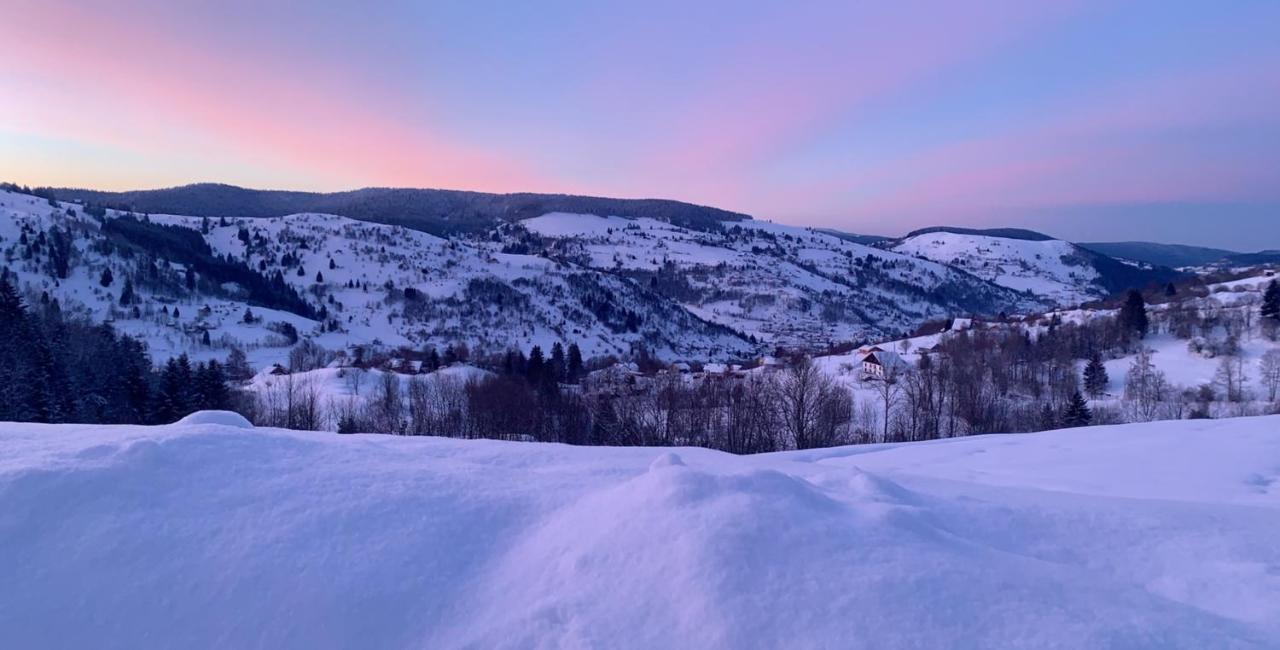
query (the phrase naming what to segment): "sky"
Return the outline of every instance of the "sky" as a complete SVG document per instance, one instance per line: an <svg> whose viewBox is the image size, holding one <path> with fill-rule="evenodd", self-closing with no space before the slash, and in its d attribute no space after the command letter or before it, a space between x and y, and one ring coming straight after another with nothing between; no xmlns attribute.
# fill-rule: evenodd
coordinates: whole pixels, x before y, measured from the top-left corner
<svg viewBox="0 0 1280 650"><path fill-rule="evenodd" d="M1078 241L1139 239L1253 250L1280 246L1280 3L1275 0L871 2L499 1L421 2L180 2L169 0L0 0L0 180L36 185L142 189L211 181L261 188L333 191L366 186L402 186L671 198L730 209L781 222L892 236L923 226L1028 227Z"/></svg>

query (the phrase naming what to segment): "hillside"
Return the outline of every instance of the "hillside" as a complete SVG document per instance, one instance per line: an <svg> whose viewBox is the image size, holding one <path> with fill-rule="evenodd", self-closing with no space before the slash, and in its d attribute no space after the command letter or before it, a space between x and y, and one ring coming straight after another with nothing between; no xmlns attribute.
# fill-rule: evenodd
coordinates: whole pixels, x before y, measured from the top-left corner
<svg viewBox="0 0 1280 650"><path fill-rule="evenodd" d="M1067 638L1096 648L1263 648L1280 639L1280 567L1277 417L1138 425L738 457L699 449L586 448L528 443L323 434L246 428L238 416L205 412L163 427L0 424L0 575L0 634L16 647L380 647L836 647L924 647L942 639L963 639L977 647L1057 648Z"/></svg>
<svg viewBox="0 0 1280 650"><path fill-rule="evenodd" d="M163 189L120 192L108 192L70 188L45 188L60 199L92 203L128 211L218 217L281 217L298 213L327 213L370 222L398 225L438 235L483 231L505 221L513 221L552 212L574 212L650 218L694 229L715 228L720 222L750 219L747 215L670 200L652 199L621 199L566 195L525 193L499 194L453 190L400 188L367 188L345 192L323 193L249 189L223 184L203 183Z"/></svg>
<svg viewBox="0 0 1280 650"><path fill-rule="evenodd" d="M1045 305L954 269L801 229L745 220L704 231L663 221L555 213L500 225L477 235L443 238L401 226L372 223L329 214L303 213L279 217L230 218L100 211L11 192L0 192L0 250L30 304L56 299L63 310L97 321L105 320L148 343L155 359L188 352L193 358L225 357L231 347L245 348L256 367L283 361L298 335L337 351L356 344L422 349L463 343L482 352L501 353L510 347L578 343L586 356L631 355L642 349L658 357L707 360L749 358L767 345L822 347L841 340L886 337L914 328L920 321L954 314L1031 310ZM572 231L583 224L609 227ZM248 307L257 319L244 319Z"/></svg>
<svg viewBox="0 0 1280 650"><path fill-rule="evenodd" d="M872 332L903 332L926 320L958 314L1016 312L1044 307L1046 302L1002 288L954 268L857 243L825 232L754 220L731 223L719 232L697 232L654 221L555 213L523 221L519 224L546 242L553 255L581 265L637 279L704 318L747 333L765 341L814 347L836 342L868 338Z"/></svg>
<svg viewBox="0 0 1280 650"><path fill-rule="evenodd" d="M1182 276L1169 268L1135 266L1079 246L1038 233L1013 229L975 230L948 228L932 228L918 231L887 245L891 250L954 266L998 285L1047 299L1058 305L1078 304L1126 290L1169 281Z"/></svg>
<svg viewBox="0 0 1280 650"><path fill-rule="evenodd" d="M1218 262L1237 253L1229 250L1204 247L1146 242L1095 242L1078 244L1082 247L1105 255L1154 265L1174 268L1206 265Z"/></svg>

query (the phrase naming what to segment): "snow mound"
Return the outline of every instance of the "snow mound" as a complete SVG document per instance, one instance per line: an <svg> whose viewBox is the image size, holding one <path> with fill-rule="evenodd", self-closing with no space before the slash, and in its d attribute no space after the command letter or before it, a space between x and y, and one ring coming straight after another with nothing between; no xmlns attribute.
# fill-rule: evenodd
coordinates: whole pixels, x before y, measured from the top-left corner
<svg viewBox="0 0 1280 650"><path fill-rule="evenodd" d="M216 410L204 410L187 415L173 424L178 425L213 425L245 429L250 429L254 426L241 415L232 411Z"/></svg>
<svg viewBox="0 0 1280 650"><path fill-rule="evenodd" d="M1267 648L1280 646L1280 492L1257 489L1280 475L1280 417L1089 428L1069 431L739 457L700 449L586 448L544 444L217 428L229 420L209 412L193 418L200 428L0 424L0 636L14 647L530 648L981 647Z"/></svg>
<svg viewBox="0 0 1280 650"><path fill-rule="evenodd" d="M650 471L654 471L669 467L683 467L685 464L679 455L674 453L669 452L661 455L654 459L649 467Z"/></svg>

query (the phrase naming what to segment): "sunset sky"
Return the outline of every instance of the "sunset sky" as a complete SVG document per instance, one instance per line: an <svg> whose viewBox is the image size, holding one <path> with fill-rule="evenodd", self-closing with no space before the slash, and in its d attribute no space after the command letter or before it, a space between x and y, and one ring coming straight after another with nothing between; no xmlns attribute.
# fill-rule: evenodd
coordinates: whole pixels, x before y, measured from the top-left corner
<svg viewBox="0 0 1280 650"><path fill-rule="evenodd" d="M925 225L1020 226L1079 240L1147 239L1253 249L1280 248L1280 1L741 2L240 2L0 0L0 179L27 184L139 190L208 180L264 188L331 191L366 186L404 186L672 198L742 211L758 218L877 234L897 234Z"/></svg>

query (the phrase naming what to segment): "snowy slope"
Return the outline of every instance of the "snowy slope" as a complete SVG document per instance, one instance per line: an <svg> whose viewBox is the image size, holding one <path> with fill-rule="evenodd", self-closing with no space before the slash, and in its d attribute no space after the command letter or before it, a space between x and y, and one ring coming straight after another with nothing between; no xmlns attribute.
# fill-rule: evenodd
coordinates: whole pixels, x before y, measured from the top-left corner
<svg viewBox="0 0 1280 650"><path fill-rule="evenodd" d="M0 252L32 304L47 294L65 310L96 321L111 320L117 329L145 340L157 359L186 352L195 358L225 357L231 346L245 348L258 368L287 359L288 347L272 324L289 323L303 336L331 349L370 343L417 348L465 343L476 351L502 352L509 348L577 342L587 356L629 353L641 345L660 357L719 358L750 356L755 348L736 332L710 323L628 280L532 255L505 254L483 241L444 239L403 227L363 222L332 215L304 214L258 219L212 219L167 215L148 215L150 224L181 226L203 235L215 255L241 261L266 276L282 271L284 281L329 317L315 320L287 312L252 306L261 322L245 323L243 316L247 303L233 288L221 296L182 287L183 265L163 258L150 260L146 251L127 255L104 234L103 221L88 216L78 204L51 205L42 198L0 191ZM55 227L72 234L70 271L67 279L56 278L49 270L47 246L27 252L34 242ZM166 292L151 287L144 271L155 263L162 275L179 279ZM136 279L139 312L118 304L126 278ZM99 279L106 268L116 276L112 285L102 286ZM250 246L239 239L242 227L249 234ZM405 296L406 288L418 291L416 298ZM124 216L113 209L106 220ZM210 344L200 342L207 330Z"/></svg>
<svg viewBox="0 0 1280 650"><path fill-rule="evenodd" d="M528 648L532 647L865 648L948 647L1264 648L1280 641L1280 417L1162 423L738 457L698 449L582 448L542 444L307 433L245 428L234 418L202 413L184 424L156 427L0 424L0 637L13 647Z"/></svg>
<svg viewBox="0 0 1280 650"><path fill-rule="evenodd" d="M1002 286L1050 299L1056 304L1069 305L1100 297L1107 293L1098 283L1101 277L1073 243L1053 239L1032 240L946 232L927 232L906 237L893 246L894 251L952 265Z"/></svg>
<svg viewBox="0 0 1280 650"><path fill-rule="evenodd" d="M1011 291L944 265L856 243L825 232L753 220L725 223L723 231L690 230L661 221L577 214L553 213L519 222L524 228L551 241L548 249L563 258L585 266L640 279L699 316L775 344L821 347L833 342L880 337L912 329L927 319L974 313L1020 312L1045 306L1049 303Z"/></svg>

